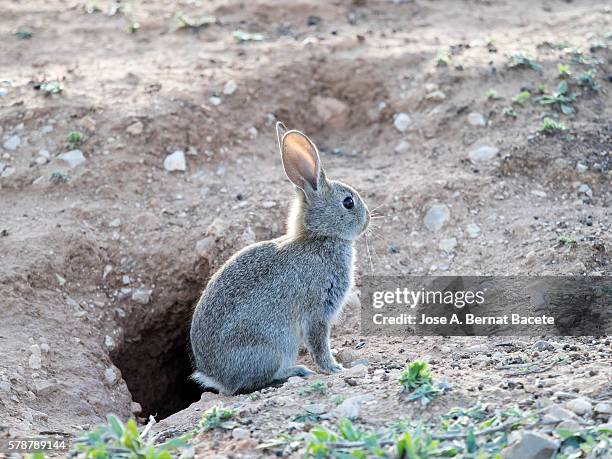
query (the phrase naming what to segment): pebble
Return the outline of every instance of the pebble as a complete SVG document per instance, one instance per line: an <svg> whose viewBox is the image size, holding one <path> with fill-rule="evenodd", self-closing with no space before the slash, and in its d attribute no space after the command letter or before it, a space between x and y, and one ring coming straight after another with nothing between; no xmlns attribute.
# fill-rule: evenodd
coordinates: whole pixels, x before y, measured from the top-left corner
<svg viewBox="0 0 612 459"><path fill-rule="evenodd" d="M467 119L468 123L472 126L477 127L482 127L486 126L486 121L483 115L477 112L473 112L468 114Z"/></svg>
<svg viewBox="0 0 612 459"><path fill-rule="evenodd" d="M48 353L50 350L50 346L48 345L49 344L44 342L40 344L40 348L43 353Z"/></svg>
<svg viewBox="0 0 612 459"><path fill-rule="evenodd" d="M218 106L221 104L222 100L220 97L216 96L213 96L209 98L209 102L214 106Z"/></svg>
<svg viewBox="0 0 612 459"><path fill-rule="evenodd" d="M29 364L30 368L34 370L38 370L41 369L42 365L42 361L41 356L40 354L36 355L37 354L32 354L29 358Z"/></svg>
<svg viewBox="0 0 612 459"><path fill-rule="evenodd" d="M232 431L232 438L236 440L242 440L250 437L250 431L246 429L242 428L234 428Z"/></svg>
<svg viewBox="0 0 612 459"><path fill-rule="evenodd" d="M350 368L346 369L342 372L342 376L348 378L364 378L367 374L367 367L364 363L360 363Z"/></svg>
<svg viewBox="0 0 612 459"><path fill-rule="evenodd" d="M11 386L10 382L6 381L1 381L0 379L0 391L7 392L8 392L11 390Z"/></svg>
<svg viewBox="0 0 612 459"><path fill-rule="evenodd" d="M137 289L132 292L131 299L136 302L142 304L147 304L151 301L152 290L146 289Z"/></svg>
<svg viewBox="0 0 612 459"><path fill-rule="evenodd" d="M578 187L578 191L579 193L587 195L588 197L592 197L593 195L592 189L586 184L582 184Z"/></svg>
<svg viewBox="0 0 612 459"><path fill-rule="evenodd" d="M374 396L370 394L366 395L361 395L348 398L339 405L330 413L331 417L339 419L347 418L353 420L359 416L361 405L368 401L373 400Z"/></svg>
<svg viewBox="0 0 612 459"><path fill-rule="evenodd" d="M223 90L223 94L228 96L234 94L237 89L237 85L235 81L234 80L230 80L225 83Z"/></svg>
<svg viewBox="0 0 612 459"><path fill-rule="evenodd" d="M394 149L394 152L398 154L403 154L407 153L410 149L411 147L409 143L403 140L398 143Z"/></svg>
<svg viewBox="0 0 612 459"><path fill-rule="evenodd" d="M506 459L538 459L551 458L555 453L561 444L552 437L542 433L533 431L526 431L518 442L510 446L502 451L502 456Z"/></svg>
<svg viewBox="0 0 612 459"><path fill-rule="evenodd" d="M608 402L601 402L594 406L595 413L599 414L608 415L612 415L612 403Z"/></svg>
<svg viewBox="0 0 612 459"><path fill-rule="evenodd" d="M350 108L346 103L336 98L320 96L315 96L312 101L318 117L322 123L333 128L340 129L345 127L348 123Z"/></svg>
<svg viewBox="0 0 612 459"><path fill-rule="evenodd" d="M457 239L453 237L454 238L442 239L439 243L439 248L444 251L450 254L457 245Z"/></svg>
<svg viewBox="0 0 612 459"><path fill-rule="evenodd" d="M21 144L21 138L17 135L12 135L14 136L10 136L3 144L3 147L7 150L11 151L15 151Z"/></svg>
<svg viewBox="0 0 612 459"><path fill-rule="evenodd" d="M70 151L66 153L63 153L58 156L59 159L64 161L68 163L71 168L77 167L78 165L82 164L87 161L81 150L76 149Z"/></svg>
<svg viewBox="0 0 612 459"><path fill-rule="evenodd" d="M569 431L574 432L582 430L582 426L578 423L575 421L571 420L567 420L562 422L557 425L556 429L568 430Z"/></svg>
<svg viewBox="0 0 612 459"><path fill-rule="evenodd" d="M121 226L121 220L120 218L116 218L109 222L109 227L116 228Z"/></svg>
<svg viewBox="0 0 612 459"><path fill-rule="evenodd" d="M474 162L487 161L495 157L499 153L499 149L495 147L489 146L483 146L473 150L469 152L469 159Z"/></svg>
<svg viewBox="0 0 612 459"><path fill-rule="evenodd" d="M547 341L541 340L540 340L533 344L532 349L536 351L542 352L543 351L554 351L555 349L553 345Z"/></svg>
<svg viewBox="0 0 612 459"><path fill-rule="evenodd" d="M574 419L574 420L578 419L575 413L566 409L559 405L555 404L548 407L544 410L545 417L553 421L559 422L570 419Z"/></svg>
<svg viewBox="0 0 612 459"><path fill-rule="evenodd" d="M104 377L107 383L112 386L113 385L117 382L118 378L118 377L114 369L110 367L106 369L104 373Z"/></svg>
<svg viewBox="0 0 612 459"><path fill-rule="evenodd" d="M136 122L130 125L126 128L126 132L131 135L139 135L143 133L144 127L143 123L140 121L136 121Z"/></svg>
<svg viewBox="0 0 612 459"><path fill-rule="evenodd" d="M423 220L424 226L430 231L435 232L439 231L450 218L450 210L447 205L441 204L435 204L428 210Z"/></svg>
<svg viewBox="0 0 612 459"><path fill-rule="evenodd" d="M410 117L407 113L399 113L395 115L393 125L394 123L394 127L400 132L405 132L408 128L412 123L412 121Z"/></svg>
<svg viewBox="0 0 612 459"><path fill-rule="evenodd" d="M164 161L164 168L168 171L186 171L186 164L185 155L182 150L177 150L166 157Z"/></svg>
<svg viewBox="0 0 612 459"><path fill-rule="evenodd" d="M466 230L470 238L474 238L478 237L481 233L481 229L478 225L474 223L469 223L471 224L466 225Z"/></svg>
<svg viewBox="0 0 612 459"><path fill-rule="evenodd" d="M56 390L57 388L56 384L46 380L35 381L33 391L37 396L43 397L48 395Z"/></svg>
<svg viewBox="0 0 612 459"><path fill-rule="evenodd" d="M43 165L47 163L49 161L48 157L47 157L40 155L35 158L35 163L39 165Z"/></svg>
<svg viewBox="0 0 612 459"><path fill-rule="evenodd" d="M577 172L582 173L586 172L588 170L588 166L585 165L581 163L577 163L576 166L576 168Z"/></svg>
<svg viewBox="0 0 612 459"><path fill-rule="evenodd" d="M16 170L14 167L8 166L6 167L5 167L0 176L4 178L7 178L14 174Z"/></svg>
<svg viewBox="0 0 612 459"><path fill-rule="evenodd" d="M114 339L110 335L106 335L105 338L104 343L107 348L112 350L115 346L115 343Z"/></svg>
<svg viewBox="0 0 612 459"><path fill-rule="evenodd" d="M446 95L443 91L439 90L435 90L435 91L429 93L425 96L426 100L436 101L439 102L443 101L446 99Z"/></svg>
<svg viewBox="0 0 612 459"><path fill-rule="evenodd" d="M586 415L590 415L592 413L593 407L591 403L587 400L582 398L575 398L577 399L570 400L565 403L565 408L571 411L580 416Z"/></svg>
<svg viewBox="0 0 612 459"><path fill-rule="evenodd" d="M210 257L213 245L214 237L209 236L196 242L196 253L202 258L208 259Z"/></svg>
<svg viewBox="0 0 612 459"><path fill-rule="evenodd" d="M310 404L304 406L305 411L308 413L316 415L320 415L328 411L324 404Z"/></svg>

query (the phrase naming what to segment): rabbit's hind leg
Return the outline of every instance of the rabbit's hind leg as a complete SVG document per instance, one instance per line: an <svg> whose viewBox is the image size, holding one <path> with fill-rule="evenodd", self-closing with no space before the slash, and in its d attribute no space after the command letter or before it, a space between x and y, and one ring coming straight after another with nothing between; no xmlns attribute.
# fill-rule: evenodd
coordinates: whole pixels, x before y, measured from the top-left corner
<svg viewBox="0 0 612 459"><path fill-rule="evenodd" d="M315 374L315 372L311 370L307 367L303 365L290 366L292 367L280 368L275 374L273 378L276 381L283 381L289 378L294 376L305 377Z"/></svg>

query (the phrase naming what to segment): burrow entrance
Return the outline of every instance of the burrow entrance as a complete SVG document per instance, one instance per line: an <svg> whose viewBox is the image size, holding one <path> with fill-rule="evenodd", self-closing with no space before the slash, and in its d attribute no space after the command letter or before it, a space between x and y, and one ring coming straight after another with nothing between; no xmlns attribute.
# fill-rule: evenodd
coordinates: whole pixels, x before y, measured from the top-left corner
<svg viewBox="0 0 612 459"><path fill-rule="evenodd" d="M120 369L134 400L142 406L141 416L147 418L151 414L158 420L165 418L187 407L192 403L200 399L202 391L190 378L192 372L191 351L189 337L190 319L197 296L193 301L173 304L169 307L159 308L160 313L141 326L134 324L131 332L126 328L126 338L123 345L110 355L114 364Z"/></svg>

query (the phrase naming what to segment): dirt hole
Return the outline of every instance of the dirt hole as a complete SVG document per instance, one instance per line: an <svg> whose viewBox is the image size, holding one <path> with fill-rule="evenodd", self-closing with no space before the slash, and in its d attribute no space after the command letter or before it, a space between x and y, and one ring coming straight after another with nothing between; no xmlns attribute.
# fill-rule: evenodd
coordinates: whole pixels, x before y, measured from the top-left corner
<svg viewBox="0 0 612 459"><path fill-rule="evenodd" d="M192 403L200 399L202 391L189 377L193 371L189 339L189 327L193 305L197 300L197 296L192 302L177 303L167 307L159 308L160 313L137 331L131 334L126 330L125 344L111 356L114 363L121 371L135 402L141 403L142 408L141 417L147 418L151 414L158 420L165 418L187 407Z"/></svg>

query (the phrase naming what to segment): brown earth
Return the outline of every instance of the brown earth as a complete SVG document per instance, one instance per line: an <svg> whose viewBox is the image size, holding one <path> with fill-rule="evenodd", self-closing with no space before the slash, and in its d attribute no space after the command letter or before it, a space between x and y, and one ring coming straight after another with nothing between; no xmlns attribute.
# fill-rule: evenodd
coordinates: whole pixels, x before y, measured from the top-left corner
<svg viewBox="0 0 612 459"><path fill-rule="evenodd" d="M199 391L186 380L190 372L187 337L190 313L210 274L241 246L281 235L292 191L279 162L273 124L278 119L309 134L318 144L328 175L352 184L384 218L377 221L375 238L358 241L357 285L364 274L610 274L612 111L610 94L612 11L605 1L370 1L302 2L163 1L123 2L118 9L99 1L99 11L82 1L0 1L0 154L0 353L0 430L13 436L48 431L76 434L105 419L106 414L167 417L199 399ZM451 382L454 389L426 409L403 402L400 416L434 416L456 405L469 406L477 401L528 406L559 391L579 392L597 401L611 397L610 340L558 337L554 352L568 356L565 362L530 376L510 376L498 366L516 353L542 363L548 360L530 346L536 339L434 338L386 339L360 336L358 303L349 304L333 334L333 346L353 359L368 359L368 375L352 387L343 376L320 376L334 394L372 393L375 398L357 422L371 427L398 417L397 382L387 376L415 358L429 360L436 375ZM254 396L223 397L205 392L201 401L157 425L162 432L184 432L213 404L235 405L250 422L251 440L238 444L222 431L198 436L196 449L204 458L215 453L254 454L255 446L281 432L297 428L285 420L301 411L303 387L311 381L295 381ZM536 94L541 83L552 93L559 83L557 65L571 61L571 92L577 95L572 116L531 100L521 107L511 99L526 87ZM424 213L436 202L448 206L451 217L439 231L428 231L423 224ZM196 29L176 27L179 11L192 18L214 15L218 23ZM164 170L164 158L177 149L186 152L186 172ZM511 56L521 51L535 58L543 71L507 66ZM545 115L565 123L567 130L551 136L538 132ZM468 153L480 146L495 146L500 152L487 161L470 161ZM594 68L598 91L577 85L575 76ZM87 160L73 168L57 156L77 147ZM232 33L238 29L264 35L262 41L237 42ZM394 116L404 111L412 121L403 133L394 127ZM45 96L43 82L60 82L63 92ZM74 130L86 135L80 145L69 145L67 135ZM469 125L468 114L481 113L486 126ZM455 247L442 251L440 241L456 238ZM235 93L223 93L229 80L236 82ZM485 94L492 87L500 98L489 100ZM32 38L21 39L13 33L28 30ZM477 224L480 231L470 235L468 224ZM126 29L136 21L140 27L134 34ZM41 150L49 151L50 160L39 159ZM559 243L559 237L572 238L576 243ZM517 119L503 114L511 106Z"/></svg>

